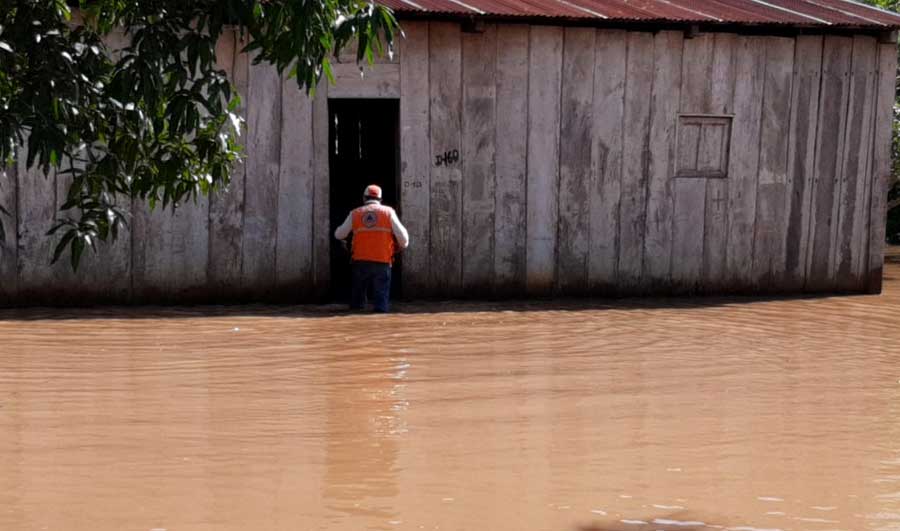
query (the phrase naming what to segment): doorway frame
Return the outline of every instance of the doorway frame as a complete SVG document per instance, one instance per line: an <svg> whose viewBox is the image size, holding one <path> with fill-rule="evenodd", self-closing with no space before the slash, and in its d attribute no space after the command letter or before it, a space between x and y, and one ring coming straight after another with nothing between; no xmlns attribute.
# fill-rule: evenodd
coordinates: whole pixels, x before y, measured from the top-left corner
<svg viewBox="0 0 900 531"><path fill-rule="evenodd" d="M336 279L331 279L331 248L335 227L331 227L330 218L331 197L330 192L330 146L329 101L333 99L396 99L400 109L396 134L396 159L395 177L397 204L393 205L402 219L402 134L403 102L401 98L400 54L402 49L398 45L392 57L376 57L376 64L364 67L364 75L360 76L360 66L356 65L355 54L342 53L339 62L332 63L332 70L335 81L333 85L324 78L316 88L313 104L314 186L316 199L313 208L314 226L317 227L313 244L313 273L315 297L321 302L327 302L332 292L332 284ZM407 282L397 283L401 290Z"/></svg>
<svg viewBox="0 0 900 531"><path fill-rule="evenodd" d="M329 94L325 108L327 116L326 144L328 197L326 206L331 234L340 222L344 219L350 209L333 204L335 198L332 194L335 186L334 175L335 170L334 163L335 122L335 113L338 106L351 106L355 104L364 107L370 104L374 106L389 102L390 108L376 109L376 113L386 112L393 116L392 131L393 165L388 182L392 181L390 192L394 199L387 205L393 207L402 220L401 145L400 102L399 98L337 97ZM338 302L339 283L344 283L349 279L335 278L335 264L330 261L341 255L335 249L336 242L332 241L327 250L322 251L329 253L328 284L323 290L323 295L331 302ZM391 295L395 300L403 297L402 268L402 256L398 255L395 260L391 288ZM340 209L336 213L335 208Z"/></svg>

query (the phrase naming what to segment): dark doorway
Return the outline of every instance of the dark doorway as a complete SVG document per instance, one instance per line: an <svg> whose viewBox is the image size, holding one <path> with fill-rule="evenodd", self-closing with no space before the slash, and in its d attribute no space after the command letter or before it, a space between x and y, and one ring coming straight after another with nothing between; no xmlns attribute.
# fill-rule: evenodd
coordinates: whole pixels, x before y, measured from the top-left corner
<svg viewBox="0 0 900 531"><path fill-rule="evenodd" d="M329 103L330 191L330 214L332 231L344 221L351 210L361 205L364 188L370 184L378 184L383 189L383 203L396 209L401 215L397 182L399 170L399 101L382 99L331 99ZM349 253L332 237L331 258L331 295L334 301L349 302L350 286ZM398 256L392 272L392 297L397 298L400 294L402 267Z"/></svg>

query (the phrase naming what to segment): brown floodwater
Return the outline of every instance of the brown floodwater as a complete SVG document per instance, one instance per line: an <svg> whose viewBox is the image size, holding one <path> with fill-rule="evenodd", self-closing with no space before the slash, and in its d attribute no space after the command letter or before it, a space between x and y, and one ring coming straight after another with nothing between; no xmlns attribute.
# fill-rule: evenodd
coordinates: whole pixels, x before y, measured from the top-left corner
<svg viewBox="0 0 900 531"><path fill-rule="evenodd" d="M900 530L900 262L888 265L885 295L772 300L706 299L407 305L393 315L345 315L328 308L303 309L268 307L176 309L29 310L0 312L0 530L126 531L265 530L651 531L656 530Z"/></svg>

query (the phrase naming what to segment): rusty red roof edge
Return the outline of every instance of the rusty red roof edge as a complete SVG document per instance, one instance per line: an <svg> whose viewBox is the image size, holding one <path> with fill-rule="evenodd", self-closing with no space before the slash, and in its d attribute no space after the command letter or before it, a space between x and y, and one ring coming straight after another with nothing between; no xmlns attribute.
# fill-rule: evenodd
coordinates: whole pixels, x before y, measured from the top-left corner
<svg viewBox="0 0 900 531"><path fill-rule="evenodd" d="M698 24L761 27L759 26L849 29L888 31L900 28L900 15L849 0L375 0L403 16L426 17L430 14L455 17L478 17L520 19L555 19L571 21L634 24Z"/></svg>

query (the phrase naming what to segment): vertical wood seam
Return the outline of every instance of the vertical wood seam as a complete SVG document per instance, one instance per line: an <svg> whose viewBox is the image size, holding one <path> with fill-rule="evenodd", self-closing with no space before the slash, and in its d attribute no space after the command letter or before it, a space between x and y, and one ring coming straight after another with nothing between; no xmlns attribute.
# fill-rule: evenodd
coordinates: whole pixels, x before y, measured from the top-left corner
<svg viewBox="0 0 900 531"><path fill-rule="evenodd" d="M640 287L646 275L644 275L646 256L647 222L649 218L651 173L650 160L652 156L650 152L650 144L655 114L657 110L653 104L653 99L654 89L656 85L656 71L658 57L656 52L655 39L656 33L653 36L652 56L653 64L651 71L649 93L651 99L647 119L647 132L644 142L644 146L642 150L642 166L645 172L642 176L644 179L644 216L641 224L641 228L643 233L639 246L640 258L640 266L637 272L638 279L637 283ZM710 76L710 84L712 83Z"/></svg>
<svg viewBox="0 0 900 531"><path fill-rule="evenodd" d="M588 213L586 226L587 228L587 248L585 268L585 286L589 289L589 293L593 291L593 282L591 272L591 267L592 247L594 230L593 217L594 207L595 183L593 182L594 174L593 146L592 144L590 158L590 170L588 178L587 211ZM591 65L592 78L591 97L591 118L592 124L599 118L593 114L596 99L597 41L599 29L594 28L594 38L592 54L593 58ZM591 143L593 144L598 141L594 136L595 131L593 125L590 127L590 135Z"/></svg>
<svg viewBox="0 0 900 531"><path fill-rule="evenodd" d="M625 159L624 155L625 137L625 126L626 106L628 90L628 68L631 51L631 31L626 31L623 36L625 40L625 58L624 60L622 102L623 107L622 120L622 126L620 129L620 148L624 154L620 157L619 181L620 181L619 201L617 201L616 212L617 227L615 233L615 264L613 275L615 280L613 281L614 291L618 291L619 283L619 275L621 251L621 213L622 209L621 192L622 185L625 175Z"/></svg>
<svg viewBox="0 0 900 531"><path fill-rule="evenodd" d="M672 182L672 194L671 192L672 208L671 227L672 242L669 246L669 254L667 278L670 284L674 287L674 267L675 251L674 238L676 221L677 201L677 188L674 182ZM684 61L687 39L683 39L681 44L682 48L681 76L679 94L676 117L675 140L675 148L674 152L676 169L678 165L679 148L678 145L678 135L681 131L678 117L682 111L682 103L685 91L684 88L685 79L684 74ZM672 177L673 181L677 168Z"/></svg>
<svg viewBox="0 0 900 531"><path fill-rule="evenodd" d="M466 278L467 262L463 249L467 232L465 220L467 202L466 197L467 157L464 157L460 165L459 208L460 215L459 224L459 259L460 263L458 284L461 290L465 289L464 279ZM459 124L460 141L458 148L462 158L463 150L463 143L462 138L467 130L467 113L464 106L466 98L464 93L466 89L466 59L465 48L463 44L463 33L462 28L458 35L459 40L458 45L460 52L460 69L459 73L460 85L458 107L460 111Z"/></svg>
<svg viewBox="0 0 900 531"><path fill-rule="evenodd" d="M246 211L246 189L248 178L246 168L245 170L245 177L243 181L243 188L241 192L243 199L241 202L241 214L240 231L241 235L240 242L240 264L238 270L238 292L243 298L244 292L244 260L243 260ZM251 91L252 87L251 78L251 74L252 58L248 57L247 66L247 84L246 95L247 105L244 112L246 116L245 121L246 127L244 142L249 148L249 106L251 98ZM245 156L245 169L246 167L246 154Z"/></svg>
<svg viewBox="0 0 900 531"><path fill-rule="evenodd" d="M243 273L244 263L243 259L244 243L244 234L246 215L246 197L247 175L246 156L241 168L245 176L241 181L241 187L240 194L241 198L240 205L240 246L238 260L240 261L238 269L237 288L238 293L242 293L243 283ZM246 96L246 103L244 106L244 129L243 134L244 138L243 143L246 145L249 138L249 124L247 120L249 116L250 90L250 70L251 60L248 55L246 77L247 81ZM241 41L236 34L235 43L235 51L233 58L235 77L237 77L235 68L239 65L237 58L241 51Z"/></svg>
<svg viewBox="0 0 900 531"><path fill-rule="evenodd" d="M587 230L586 239L586 251L583 260L583 280L586 286L590 286L591 231L590 227L593 190L592 181L592 168L593 164L592 157L593 150L592 146L588 153L587 186L587 207L586 212L587 222L585 225ZM591 33L592 34L590 55L591 59L590 65L591 101L590 109L591 123L598 118L594 115L594 104L596 80L596 65L597 59L596 55L597 37L598 29L592 28ZM587 130L589 142L593 143L595 140L593 137L593 128L592 126Z"/></svg>
<svg viewBox="0 0 900 531"><path fill-rule="evenodd" d="M130 303L136 302L135 297L135 276L134 257L136 246L135 247L136 211L135 207L136 199L132 187L134 183L129 183L129 196L128 201L130 204L130 210L129 215L131 219L129 221L129 250L128 254L129 268L129 290L127 298Z"/></svg>
<svg viewBox="0 0 900 531"><path fill-rule="evenodd" d="M868 193L863 194L865 224L863 232L867 240L864 246L861 258L860 275L859 282L868 285L871 238L872 212L872 196L875 191L875 184L874 177L875 171L874 156L874 148L876 144L878 88L880 76L880 46L876 43L873 81L871 91L865 100L871 102L872 112L869 138L868 155L865 173L863 177L866 181L864 189L868 188Z"/></svg>
<svg viewBox="0 0 900 531"><path fill-rule="evenodd" d="M849 66L846 75L847 81L846 104L842 110L843 120L843 126L841 147L838 153L838 162L836 166L836 194L837 210L836 217L833 221L833 232L837 235L834 239L835 244L830 250L830 261L829 280L834 286L838 279L840 266L838 262L841 254L841 223L844 212L843 203L844 193L844 187L843 183L846 178L844 166L852 127L850 123L850 107L856 82L854 71L858 58L855 53L858 42L856 38L851 37L851 46Z"/></svg>
<svg viewBox="0 0 900 531"><path fill-rule="evenodd" d="M428 242L428 272L425 278L428 286L429 284L434 291L434 274L432 260L435 251L434 240L431 233L432 221L434 214L434 210L432 188L433 184L431 162L432 151L433 152L431 127L432 117L432 106L431 87L432 79L431 70L432 66L431 61L431 53L432 21L425 22L427 28L426 43L427 81L428 120L426 128L429 146L426 155L428 166L427 172L429 180L428 193L428 219L424 221L427 226ZM442 290L438 289L439 294Z"/></svg>
<svg viewBox="0 0 900 531"><path fill-rule="evenodd" d="M731 56L731 66L730 70L732 79L729 84L731 89L731 105L729 110L732 115L731 124L728 136L723 135L723 142L729 142L727 151L723 150L725 158L726 177L724 187L726 192L724 196L726 200L730 197L730 188L733 182L734 176L729 174L730 162L735 150L734 137L735 124L734 115L737 107L738 49L740 43L739 36L735 35L732 45ZM729 276L728 265L728 256L731 240L731 231L729 230L730 204L726 202L724 217L724 240L722 272L721 282L726 283Z"/></svg>
<svg viewBox="0 0 900 531"><path fill-rule="evenodd" d="M814 258L814 235L813 228L815 224L815 214L813 206L816 202L816 192L819 187L819 176L817 170L817 163L820 150L819 132L822 125L821 115L823 106L825 75L825 50L827 39L823 36L821 43L819 74L815 136L816 141L813 142L812 171L814 175L809 196L809 203L803 207L809 212L809 219L807 223L807 231L808 237L806 254L803 264L803 291L807 290L810 282L811 274L811 262Z"/></svg>
<svg viewBox="0 0 900 531"><path fill-rule="evenodd" d="M863 225L862 232L866 237L866 241L862 242L861 249L862 254L858 268L854 273L859 273L858 283L868 284L869 254L869 247L868 242L871 232L871 220L872 194L874 187L871 178L874 166L874 155L871 149L864 149L862 152L867 158L862 177L864 215L862 221ZM874 127L877 117L877 92L880 51L880 47L876 40L874 44L872 70L866 72L866 79L871 81L872 86L863 101L872 102L869 108L871 122L868 137L868 147L875 146L875 131ZM861 138L866 138L866 134L863 130Z"/></svg>
<svg viewBox="0 0 900 531"><path fill-rule="evenodd" d="M497 157L496 153L497 107L497 87L499 36L499 25L495 25L494 34L494 48L491 52L491 58L493 73L493 82L494 96L493 100L494 134L494 148L491 159L492 176L494 183L492 188L494 205L492 217L492 225L490 239L490 254L489 285L494 287L496 283L496 233L497 203L496 199L497 195Z"/></svg>
<svg viewBox="0 0 900 531"><path fill-rule="evenodd" d="M500 25L497 26L494 51L492 50L494 69L495 74L493 82L494 90L493 112L494 116L493 135L495 148L493 157L494 177L495 182L494 193L492 198L494 215L492 230L491 243L490 292L497 293L496 254L497 214L499 210L497 188L497 176L498 172L496 162L497 131L498 103L499 97L497 97L499 79L498 56L500 37Z"/></svg>
<svg viewBox="0 0 900 531"><path fill-rule="evenodd" d="M560 232L560 227L562 222L560 205L560 198L562 175L562 159L560 147L561 146L562 124L563 79L565 70L566 52L566 42L568 39L568 33L564 27L561 27L562 36L562 40L560 52L560 75L558 80L557 95L557 112L558 116L556 134L557 159L556 164L557 169L556 174L556 190L557 194L556 203L557 220L555 241L553 257L553 278L551 282L551 291L556 292L560 292L559 263L559 252L561 243Z"/></svg>
<svg viewBox="0 0 900 531"><path fill-rule="evenodd" d="M762 157L763 125L763 116L765 112L765 105L767 93L765 80L769 72L769 44L767 41L764 46L763 55L763 72L759 122L760 126L760 132L757 145L756 152L757 161L755 175L755 186L756 190L754 200L753 234L750 245L751 249L750 258L750 282L755 289L759 280L755 277L756 249L757 232L759 228L758 218L759 214L759 206L760 176L761 170L759 162Z"/></svg>
<svg viewBox="0 0 900 531"><path fill-rule="evenodd" d="M867 182L868 194L864 193L865 209L865 228L863 232L866 237L866 241L863 250L860 282L867 286L869 282L869 277L872 241L871 234L873 221L872 216L873 193L878 193L876 189L877 180L875 162L875 148L877 143L878 101L879 83L881 76L881 45L876 42L874 57L874 68L871 92L866 100L871 102L872 113L869 138L868 157L865 178ZM889 192L885 190L885 195Z"/></svg>
<svg viewBox="0 0 900 531"><path fill-rule="evenodd" d="M465 214L466 200L466 159L460 166L459 205L460 218L458 222L460 237L458 238L457 251L460 266L459 271L458 285L461 290L466 288L464 283L466 267L466 258L464 252L464 247L466 232ZM462 153L462 135L466 130L465 93L465 76L466 68L465 49L463 45L463 31L457 32L459 55L460 59L458 100L457 104L459 111L459 137L458 150Z"/></svg>
<svg viewBox="0 0 900 531"><path fill-rule="evenodd" d="M20 241L21 207L21 188L20 183L23 176L21 169L21 150L16 150L19 154L16 161L17 165L16 170L16 192L15 203L16 215L15 226L16 236L15 240L16 248L16 255L15 274L18 291L21 292L22 279L21 278L21 245Z"/></svg>
<svg viewBox="0 0 900 531"><path fill-rule="evenodd" d="M838 206L836 216L832 221L832 231L835 245L830 248L830 265L828 281L832 286L836 285L839 266L837 262L841 246L840 237L840 223L843 212L843 181L845 177L844 165L846 158L846 152L851 128L850 119L850 106L853 99L853 88L855 84L854 69L856 62L854 52L857 46L857 38L850 37L851 43L850 59L847 71L844 75L846 87L844 108L841 110L842 124L840 147L837 154L836 173L836 195L834 199Z"/></svg>
<svg viewBox="0 0 900 531"><path fill-rule="evenodd" d="M278 130L278 175L276 176L275 199L275 211L270 214L274 216L275 221L274 225L273 238L275 243L274 247L273 266L273 286L277 289L279 285L279 247L278 243L279 223L279 213L282 205L281 196L281 169L284 162L282 158L284 154L283 144L284 130L284 99L283 95L284 87L284 80L280 72L278 78L279 79Z"/></svg>
<svg viewBox="0 0 900 531"><path fill-rule="evenodd" d="M17 300L21 289L20 260L21 257L19 235L20 235L19 224L21 220L21 180L22 176L21 166L17 157L16 163L15 187L15 204L14 206L16 215L12 229L14 232L15 258L14 269L13 273L16 279L16 295Z"/></svg>
<svg viewBox="0 0 900 531"><path fill-rule="evenodd" d="M530 115L525 117L526 129L525 152L523 155L525 159L524 170L524 217L525 221L522 272L522 286L523 292L527 292L528 288L528 245L529 221L528 211L530 203L529 184L530 176L529 159L531 123L530 114L531 75L532 53L532 25L528 25L527 38L527 43L528 49L525 75L527 87L525 101L526 114Z"/></svg>
<svg viewBox="0 0 900 531"><path fill-rule="evenodd" d="M267 298L271 298L272 294L277 292L278 282L278 239L279 225L278 221L279 217L278 213L281 205L280 195L281 185L280 178L282 161L281 157L283 150L283 131L284 119L283 76L279 72L278 79L277 104L275 109L277 112L278 134L275 140L278 145L278 166L274 181L275 203L275 211L269 214L274 216L274 228L272 236L273 240L272 278L268 288ZM274 65L270 65L269 68L274 68Z"/></svg>
<svg viewBox="0 0 900 531"><path fill-rule="evenodd" d="M870 95L873 108L869 150L869 159L866 178L869 182L870 189L866 199L868 206L866 216L867 221L865 234L867 238L863 260L862 279L866 286L870 285L872 248L875 245L883 245L883 243L873 241L871 226L878 221L873 219L872 205L875 193L883 193L887 196L888 190L880 190L880 178L875 162L878 146L877 138L878 122L878 97L881 81L883 75L881 58L882 54L882 44L876 44L875 59L875 71L872 94ZM881 222L886 223L886 219Z"/></svg>

